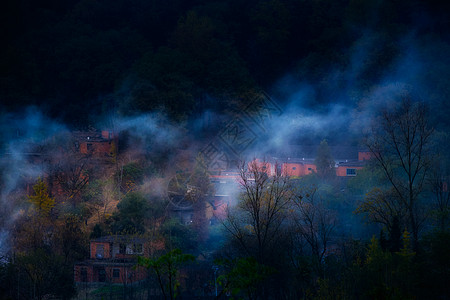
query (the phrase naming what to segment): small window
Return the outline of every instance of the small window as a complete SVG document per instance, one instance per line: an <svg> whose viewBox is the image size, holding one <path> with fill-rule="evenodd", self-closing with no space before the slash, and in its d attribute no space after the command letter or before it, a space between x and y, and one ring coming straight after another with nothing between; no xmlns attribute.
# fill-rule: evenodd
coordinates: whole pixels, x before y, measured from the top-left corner
<svg viewBox="0 0 450 300"><path fill-rule="evenodd" d="M113 269L113 278L119 278L120 276L120 269Z"/></svg>
<svg viewBox="0 0 450 300"><path fill-rule="evenodd" d="M93 151L93 144L89 143L87 143L87 150L88 152Z"/></svg>
<svg viewBox="0 0 450 300"><path fill-rule="evenodd" d="M98 245L96 245L96 258L100 259L104 258L104 245L100 244Z"/></svg>
<svg viewBox="0 0 450 300"><path fill-rule="evenodd" d="M296 167L292 167L292 170L296 170Z"/></svg>
<svg viewBox="0 0 450 300"><path fill-rule="evenodd" d="M312 171L312 168L308 168L308 171Z"/></svg>
<svg viewBox="0 0 450 300"><path fill-rule="evenodd" d="M120 245L119 243L119 253L122 254L126 254L126 244L121 243Z"/></svg>
<svg viewBox="0 0 450 300"><path fill-rule="evenodd" d="M100 268L98 271L98 281L101 282L105 282L106 280L106 272L104 268Z"/></svg>
<svg viewBox="0 0 450 300"><path fill-rule="evenodd" d="M87 268L83 267L82 269L81 267L81 281L83 282L87 282Z"/></svg>
<svg viewBox="0 0 450 300"><path fill-rule="evenodd" d="M348 168L346 171L347 176L355 176L356 174L356 169L351 168L353 169Z"/></svg>

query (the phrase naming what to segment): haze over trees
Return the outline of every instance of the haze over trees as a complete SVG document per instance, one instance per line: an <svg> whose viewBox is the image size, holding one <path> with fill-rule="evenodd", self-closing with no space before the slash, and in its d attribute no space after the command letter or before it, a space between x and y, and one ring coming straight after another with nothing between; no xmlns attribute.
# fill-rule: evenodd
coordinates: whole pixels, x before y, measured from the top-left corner
<svg viewBox="0 0 450 300"><path fill-rule="evenodd" d="M219 0L215 1L81 0L55 1L7 0L0 14L5 29L0 34L0 248L0 299L149 299L153 297L192 299L450 299L448 283L450 260L449 133L450 41L448 27L450 7L435 0L336 0L299 1L287 0ZM134 264L150 271L144 281L137 282L121 270L121 283L114 283L114 270L105 275L105 283L98 286L76 281L74 266L89 259L90 240L105 237L128 240L139 239L147 241ZM335 175L339 160L356 156L357 150L372 153L345 177ZM312 165L304 176L286 176L280 163L297 159ZM106 130L105 150L95 154L92 141L103 134L95 129ZM83 151L74 131L85 133ZM118 245L118 251L126 254L126 247Z"/></svg>

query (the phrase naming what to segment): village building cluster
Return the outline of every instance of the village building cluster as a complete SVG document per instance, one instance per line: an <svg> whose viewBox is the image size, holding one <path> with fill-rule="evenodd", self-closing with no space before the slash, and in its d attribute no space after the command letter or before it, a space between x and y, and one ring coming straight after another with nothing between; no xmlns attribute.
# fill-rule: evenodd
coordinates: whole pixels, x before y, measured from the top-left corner
<svg viewBox="0 0 450 300"><path fill-rule="evenodd" d="M122 235L116 236L111 235L90 240L90 256L86 260L78 262L74 267L74 279L77 284L132 284L146 279L147 271L141 267L136 267L137 256L150 257L149 249L164 249L164 244L152 245L153 241L140 237ZM72 152L82 156L88 156L98 164L111 164L117 157L119 150L119 137L117 133L111 130L73 131L71 139L73 146ZM209 195L206 217L213 222L218 219L225 218L227 205L234 197L230 193L240 176L236 170L221 170L209 173L209 180L214 186L214 195ZM271 157L267 159L256 158L254 161L260 170L270 176L280 175L292 178L300 178L317 172L317 168L313 154L307 158L289 157L287 155L282 158L276 157ZM370 152L362 150L355 152L344 159L337 159L333 167L338 178L349 178L357 176L358 171L362 169L373 156ZM182 223L187 224L191 222L194 214L192 206L182 206L173 205L172 213L180 218ZM62 193L61 181L67 178L54 178L51 182L55 194ZM75 174L80 182L88 184L90 178L80 170L79 174ZM44 159L36 154L32 154L31 159L35 160ZM176 195L182 199L185 195ZM31 181L28 188L31 192Z"/></svg>

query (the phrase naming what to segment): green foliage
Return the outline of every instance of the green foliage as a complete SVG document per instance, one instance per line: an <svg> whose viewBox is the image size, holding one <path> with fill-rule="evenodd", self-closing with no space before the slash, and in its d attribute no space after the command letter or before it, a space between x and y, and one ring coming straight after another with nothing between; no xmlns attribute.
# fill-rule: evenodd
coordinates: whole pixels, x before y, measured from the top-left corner
<svg viewBox="0 0 450 300"><path fill-rule="evenodd" d="M194 261L195 257L192 255L183 253L180 249L175 249L155 258L138 257L137 265L142 266L150 270L154 271L156 275L162 292L165 299L173 299L177 298L180 285L179 278L179 271L181 266L186 263Z"/></svg>
<svg viewBox="0 0 450 300"><path fill-rule="evenodd" d="M119 183L122 191L127 192L135 190L137 186L141 184L144 177L145 171L142 162L130 162L122 167L117 173L116 176L117 180Z"/></svg>
<svg viewBox="0 0 450 300"><path fill-rule="evenodd" d="M367 193L375 186L382 186L384 182L384 178L381 170L375 166L369 164L362 169L358 171L357 175L349 179L347 183L347 187L353 195L363 195Z"/></svg>
<svg viewBox="0 0 450 300"><path fill-rule="evenodd" d="M94 239L99 238L106 235L107 232L106 231L101 224L97 223L98 224L95 224L89 237L90 239Z"/></svg>
<svg viewBox="0 0 450 300"><path fill-rule="evenodd" d="M113 233L144 233L146 230L145 226L145 222L147 215L150 210L150 206L147 199L141 194L136 192L132 192L125 195L125 197L121 200L117 206L118 211L113 215L113 222L111 228Z"/></svg>
<svg viewBox="0 0 450 300"><path fill-rule="evenodd" d="M340 300L349 299L349 295L346 292L346 291L342 285L335 286L331 283L329 279L321 278L320 277L317 281L318 285L317 295L312 299L319 300Z"/></svg>
<svg viewBox="0 0 450 300"><path fill-rule="evenodd" d="M359 271L353 270L352 273L360 272L361 276L356 279L363 295L372 299L414 299L415 292L416 288L415 284L417 279L417 265L412 258L416 255L411 251L409 239L409 234L405 231L403 245L402 249L398 252L391 253L382 249L378 240L373 236L367 250L365 261L360 262Z"/></svg>
<svg viewBox="0 0 450 300"><path fill-rule="evenodd" d="M251 299L255 299L257 293L257 289L260 284L272 274L276 271L272 268L259 263L252 257L248 257L246 258L240 258L232 260L220 260L216 261L216 264L229 270L227 273L219 276L217 279L218 284L223 287L222 288L221 294L226 293L231 293L235 297L241 297L244 295Z"/></svg>
<svg viewBox="0 0 450 300"><path fill-rule="evenodd" d="M379 188L374 188L368 193L367 193L363 201L358 206L355 211L356 214L364 214L370 222L378 223L384 225L389 233L390 235L395 230L406 225L406 208L404 204L392 189L386 191Z"/></svg>
<svg viewBox="0 0 450 300"><path fill-rule="evenodd" d="M79 216L71 214L67 214L60 217L57 221L59 226L56 228L54 236L57 247L55 247L59 254L64 258L66 262L71 263L75 261L84 259L88 254L88 242L87 237L84 231L84 225L83 221Z"/></svg>
<svg viewBox="0 0 450 300"><path fill-rule="evenodd" d="M424 247L422 256L419 251L417 256L423 260L419 270L416 271L419 273L421 289L421 298L431 298L435 299L440 298L450 297L450 291L448 287L448 276L450 268L450 243L448 242L450 239L450 232L448 229L444 231L437 230L430 233L426 236L422 244Z"/></svg>
<svg viewBox="0 0 450 300"><path fill-rule="evenodd" d="M170 218L163 223L161 228L161 232L163 236L165 236L169 246L173 248L178 248L184 251L195 251L198 245L197 240L197 235L191 226L181 224L177 218Z"/></svg>
<svg viewBox="0 0 450 300"><path fill-rule="evenodd" d="M33 187L34 195L28 195L28 199L34 206L38 214L42 216L48 216L55 205L55 200L49 196L46 184L40 177Z"/></svg>
<svg viewBox="0 0 450 300"><path fill-rule="evenodd" d="M27 275L20 284L22 289L33 287L30 291L29 295L34 295L30 298L41 299L46 295L52 295L55 297L62 299L70 299L75 293L75 289L73 279L73 269L71 265L64 263L64 258L56 254L48 248L40 248L27 254L18 255L16 259L15 265L17 272Z"/></svg>

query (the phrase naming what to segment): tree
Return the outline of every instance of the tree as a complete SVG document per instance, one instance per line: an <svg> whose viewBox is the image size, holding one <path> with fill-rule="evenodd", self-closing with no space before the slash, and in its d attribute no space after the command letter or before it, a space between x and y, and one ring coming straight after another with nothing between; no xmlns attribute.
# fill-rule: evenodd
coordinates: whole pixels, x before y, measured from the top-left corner
<svg viewBox="0 0 450 300"><path fill-rule="evenodd" d="M438 225L440 230L443 231L448 227L450 216L450 193L448 189L449 180L448 171L445 167L447 167L445 161L444 163L441 161L442 157L437 157L437 160L434 162L432 170L428 179L428 183L434 196L435 200L433 204L433 212L436 217Z"/></svg>
<svg viewBox="0 0 450 300"><path fill-rule="evenodd" d="M84 203L89 211L90 215L96 213L96 222L101 223L105 221L112 213L115 208L117 199L117 189L112 179L99 179L91 181L83 192L83 199Z"/></svg>
<svg viewBox="0 0 450 300"><path fill-rule="evenodd" d="M71 214L65 214L58 219L54 235L54 240L55 244L54 247L57 253L64 259L63 262L67 265L71 265L74 261L82 259L88 255L88 242L87 237L83 229L84 225L81 218L79 216Z"/></svg>
<svg viewBox="0 0 450 300"><path fill-rule="evenodd" d="M283 223L287 216L287 210L293 196L293 194L287 177L278 174L268 177L265 171L266 162L260 163L253 161L248 165L248 171L245 167L245 163L240 166L240 183L242 191L239 201L235 208L229 209L227 217L223 224L232 237L240 246L247 256L252 256L256 258L259 263L264 263L273 258L273 254L278 250L279 243L283 235L282 229Z"/></svg>
<svg viewBox="0 0 450 300"><path fill-rule="evenodd" d="M412 233L412 237L414 249L416 249L423 219L420 214L419 197L423 190L426 177L428 175L430 166L430 152L429 154L430 140L434 129L429 128L427 116L427 109L423 103L412 102L409 96L403 96L399 104L391 110L383 109L380 118L376 120L371 133L366 139L366 146L369 148L383 172L385 177L393 188L393 191L399 199L406 210L409 228Z"/></svg>
<svg viewBox="0 0 450 300"><path fill-rule="evenodd" d="M63 257L56 254L48 248L46 247L37 249L25 254L18 254L15 261L18 272L26 274L25 280L20 283L23 289L30 288L29 295L25 298L38 299L47 299L55 296L60 299L69 299L75 294L75 290L73 282L73 265L65 264Z"/></svg>
<svg viewBox="0 0 450 300"><path fill-rule="evenodd" d="M54 226L53 227L54 217L51 213L55 203L54 199L49 196L46 183L39 178L33 188L33 194L27 197L31 205L27 213L18 218L14 228L16 232L14 233L15 247L20 251L33 251L49 244L52 238Z"/></svg>
<svg viewBox="0 0 450 300"><path fill-rule="evenodd" d="M257 288L259 284L272 274L275 270L267 266L260 264L252 257L248 257L246 258L242 258L231 260L233 261L227 260L216 261L217 266L222 266L229 269L225 274L221 275L217 278L217 282L222 288L219 294L216 295L218 300L224 293L229 293L235 296L237 296L244 292L249 299L256 299L257 293Z"/></svg>
<svg viewBox="0 0 450 300"><path fill-rule="evenodd" d="M317 172L319 176L323 179L329 179L334 177L335 175L335 162L331 154L331 153L330 149L326 140L322 140L317 151L317 156L315 160L315 163L317 167Z"/></svg>
<svg viewBox="0 0 450 300"><path fill-rule="evenodd" d="M28 196L28 200L33 204L36 211L39 216L48 216L55 205L55 200L48 195L47 186L43 180L39 178L36 183L33 187L34 194Z"/></svg>
<svg viewBox="0 0 450 300"><path fill-rule="evenodd" d="M145 224L146 215L150 209L150 207L147 200L144 196L137 192L130 192L122 199L117 206L118 211L113 216L114 223L112 225L112 231L115 233L143 233L146 231Z"/></svg>
<svg viewBox="0 0 450 300"><path fill-rule="evenodd" d="M138 185L141 184L144 176L144 168L142 162L131 162L124 165L120 168L116 174L116 177L119 184L121 190L125 193L135 190Z"/></svg>
<svg viewBox="0 0 450 300"><path fill-rule="evenodd" d="M324 206L323 201L316 196L316 189L314 186L312 189L303 191L303 193L297 195L293 199L295 209L292 210L293 219L295 224L295 232L298 232L301 238L304 239L309 246L310 250L310 254L313 258L317 273L321 276L323 276L323 271L322 264L324 256L327 251L335 225L335 218L332 212Z"/></svg>
<svg viewBox="0 0 450 300"><path fill-rule="evenodd" d="M367 215L370 222L378 223L384 225L390 236L396 228L395 223L400 223L399 227L404 227L407 223L407 212L406 208L403 204L403 202L392 189L387 191L377 188L373 188L369 193L368 192L363 200L359 205L355 211L355 213L362 213Z"/></svg>
<svg viewBox="0 0 450 300"><path fill-rule="evenodd" d="M55 177L56 181L61 188L65 197L65 201L70 201L74 208L80 202L81 196L84 189L88 183L90 178L90 159L89 155L85 155L73 152L74 153L69 153L60 158L60 161L56 164Z"/></svg>
<svg viewBox="0 0 450 300"><path fill-rule="evenodd" d="M193 255L182 253L181 249L174 249L161 256L154 258L138 257L137 266L143 266L149 270L153 270L155 273L162 292L165 299L169 299L174 300L178 295L178 291L180 284L178 276L179 274L179 269L182 264L195 260L195 257Z"/></svg>
<svg viewBox="0 0 450 300"><path fill-rule="evenodd" d="M373 299L415 299L416 295L414 291L415 270L416 266L412 258L416 255L411 249L409 234L406 230L403 235L403 245L399 251L395 252L384 251L380 245L379 241L373 236L367 249L365 262L364 260L361 265L362 269L362 274L360 278L355 279L363 288L366 297Z"/></svg>
<svg viewBox="0 0 450 300"><path fill-rule="evenodd" d="M209 222L206 216L207 204L215 210L215 204L213 195L215 194L214 189L214 185L211 183L208 171L204 166L204 164L200 157L197 157L193 172L192 173L189 182L193 187L194 191L191 196L196 198L192 200L194 213L192 218L193 224L192 224L198 234L199 241L204 242L208 235L208 226Z"/></svg>

